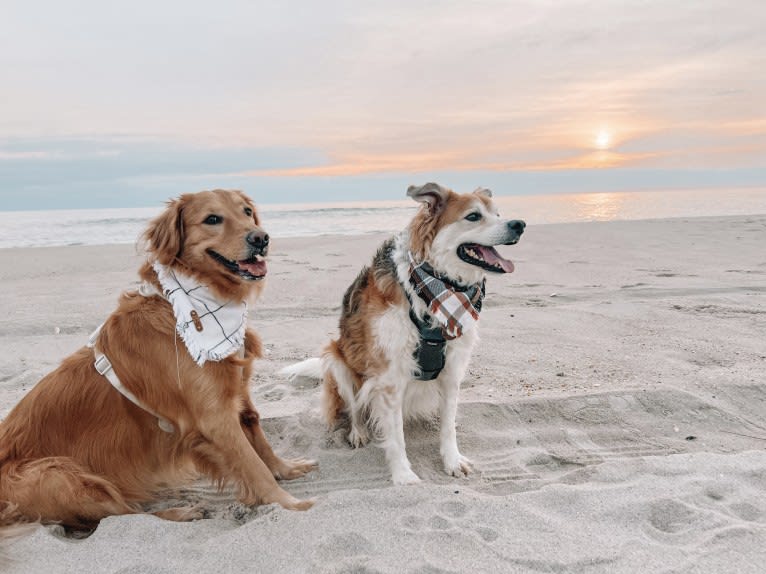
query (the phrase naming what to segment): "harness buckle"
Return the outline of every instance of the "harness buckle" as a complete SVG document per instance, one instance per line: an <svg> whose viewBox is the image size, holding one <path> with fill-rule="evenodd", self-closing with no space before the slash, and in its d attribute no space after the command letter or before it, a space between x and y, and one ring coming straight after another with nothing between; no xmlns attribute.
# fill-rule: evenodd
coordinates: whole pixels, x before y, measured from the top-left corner
<svg viewBox="0 0 766 574"><path fill-rule="evenodd" d="M96 371L104 377L112 369L112 365L106 356L101 355L95 360L94 364Z"/></svg>

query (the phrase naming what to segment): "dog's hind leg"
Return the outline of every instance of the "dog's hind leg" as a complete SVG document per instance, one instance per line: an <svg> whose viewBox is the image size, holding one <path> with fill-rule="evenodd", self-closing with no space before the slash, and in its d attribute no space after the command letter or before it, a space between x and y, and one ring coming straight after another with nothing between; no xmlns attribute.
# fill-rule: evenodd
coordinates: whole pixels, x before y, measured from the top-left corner
<svg viewBox="0 0 766 574"><path fill-rule="evenodd" d="M321 413L323 419L331 430L332 430L347 410L347 406L339 392L337 382L331 372L325 372L322 378L323 382L321 392Z"/></svg>
<svg viewBox="0 0 766 574"><path fill-rule="evenodd" d="M170 508L163 510L152 512L153 515L166 520L177 522L186 522L201 519L205 517L205 511L196 505L194 506L186 506Z"/></svg>
<svg viewBox="0 0 766 574"><path fill-rule="evenodd" d="M363 414L363 404L357 399L356 392L357 384L355 376L346 365L342 357L330 352L324 356L324 375L323 400L325 416L330 424L335 420L330 418L333 414L337 417L338 410L346 409L349 415L351 426L348 437L349 442L355 449L364 446L370 440Z"/></svg>
<svg viewBox="0 0 766 574"><path fill-rule="evenodd" d="M17 511L29 520L47 523L54 522L77 528L92 528L105 516L140 513L140 509L127 501L117 487L107 479L90 472L69 457L50 457L40 459L28 459L5 462L0 469L0 500L8 501L17 506Z"/></svg>

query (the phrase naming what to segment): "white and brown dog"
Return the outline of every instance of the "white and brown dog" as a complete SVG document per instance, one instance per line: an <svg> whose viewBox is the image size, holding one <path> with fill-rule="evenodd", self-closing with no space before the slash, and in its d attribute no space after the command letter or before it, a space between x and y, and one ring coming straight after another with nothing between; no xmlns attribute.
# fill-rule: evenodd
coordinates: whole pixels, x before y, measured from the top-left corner
<svg viewBox="0 0 766 574"><path fill-rule="evenodd" d="M350 418L349 442L357 448L368 442L370 428L384 449L395 485L420 481L407 459L403 428L405 419L431 417L438 413L441 419L440 450L447 475L462 476L471 472L471 463L458 449L455 426L459 387L468 366L477 335L477 327L486 274L513 272L512 262L500 256L492 246L516 244L526 226L522 220L502 220L487 189L478 189L472 193L459 194L432 182L421 187L411 186L406 194L423 205L406 229L381 245L370 266L363 269L344 295L339 338L329 343L321 359L313 358L281 371L290 377L311 376L323 379L323 414L331 426L346 412Z"/></svg>

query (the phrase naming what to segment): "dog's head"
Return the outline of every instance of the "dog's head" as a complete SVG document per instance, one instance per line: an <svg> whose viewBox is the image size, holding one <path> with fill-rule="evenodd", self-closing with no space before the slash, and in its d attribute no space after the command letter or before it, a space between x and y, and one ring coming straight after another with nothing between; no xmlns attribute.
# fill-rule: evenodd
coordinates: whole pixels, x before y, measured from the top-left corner
<svg viewBox="0 0 766 574"><path fill-rule="evenodd" d="M458 194L435 183L429 183L422 186L410 186L406 194L424 205L410 224L410 247L416 259L427 262L440 274L458 283L467 284L477 283L488 273L510 273L514 268L512 261L504 258L493 248L497 245L511 245L517 243L526 226L522 220L509 220L501 218L492 200L492 195L489 190L480 188L471 193Z"/></svg>
<svg viewBox="0 0 766 574"><path fill-rule="evenodd" d="M269 246L269 235L262 229L254 203L242 191L214 190L182 195L176 199L169 201L164 212L151 222L144 235L150 260L175 268L209 286L225 297L243 300L260 291L267 271L266 258Z"/></svg>

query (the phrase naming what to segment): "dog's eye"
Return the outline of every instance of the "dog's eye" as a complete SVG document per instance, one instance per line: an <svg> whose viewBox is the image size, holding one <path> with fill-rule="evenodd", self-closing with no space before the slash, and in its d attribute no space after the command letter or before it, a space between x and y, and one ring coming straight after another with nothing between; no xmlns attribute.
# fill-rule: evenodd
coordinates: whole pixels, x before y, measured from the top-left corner
<svg viewBox="0 0 766 574"><path fill-rule="evenodd" d="M478 221L482 219L482 217L481 213L477 212L473 212L469 214L463 218L468 221L474 222Z"/></svg>
<svg viewBox="0 0 766 574"><path fill-rule="evenodd" d="M222 223L223 221L223 217L216 215L211 214L207 216L203 223L207 225L217 225Z"/></svg>
<svg viewBox="0 0 766 574"><path fill-rule="evenodd" d="M253 212L251 208L249 207L245 207L244 209L244 213L248 216L252 216Z"/></svg>

